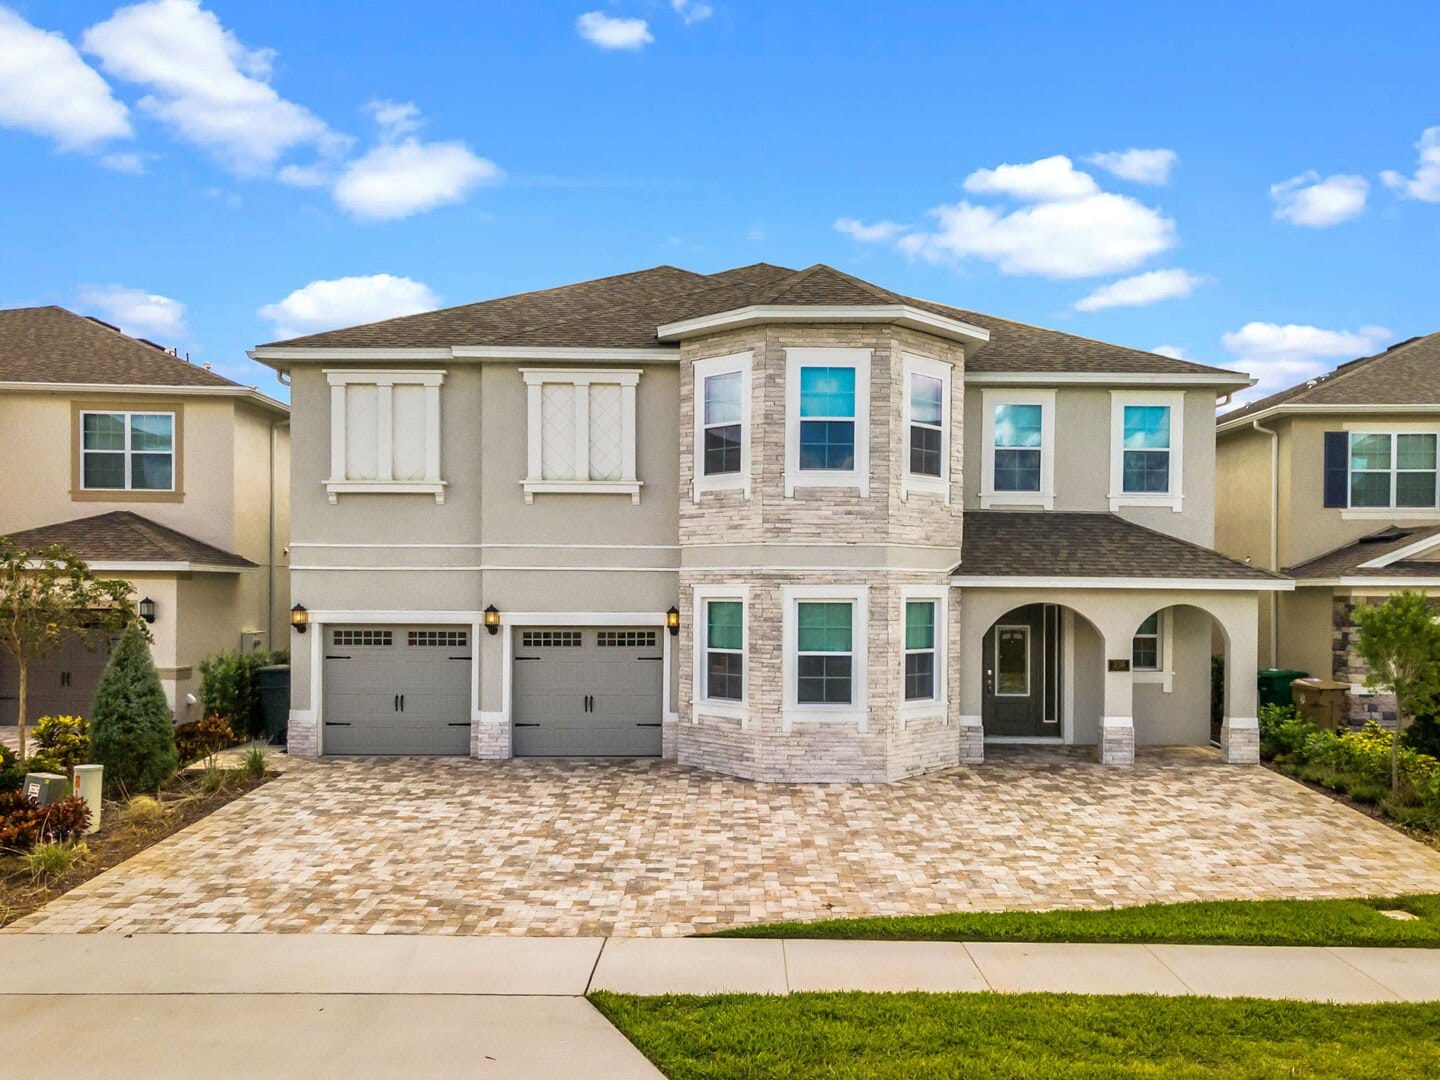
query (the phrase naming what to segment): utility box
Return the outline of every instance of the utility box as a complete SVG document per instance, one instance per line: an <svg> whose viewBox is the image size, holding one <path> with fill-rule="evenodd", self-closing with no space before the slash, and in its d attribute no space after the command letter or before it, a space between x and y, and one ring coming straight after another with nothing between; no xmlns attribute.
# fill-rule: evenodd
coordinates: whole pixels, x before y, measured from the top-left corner
<svg viewBox="0 0 1440 1080"><path fill-rule="evenodd" d="M1292 684L1294 680L1308 676L1308 672L1286 669L1261 669L1258 674L1258 701L1260 705L1270 704L1285 705L1292 705Z"/></svg>
<svg viewBox="0 0 1440 1080"><path fill-rule="evenodd" d="M1335 729L1343 726L1349 714L1349 684L1332 680L1317 678L1299 678L1290 683L1294 703L1300 716L1325 729Z"/></svg>
<svg viewBox="0 0 1440 1080"><path fill-rule="evenodd" d="M95 764L83 764L74 766L74 784L75 794L84 799L90 811L90 822L86 830L86 835L96 832L101 825L103 778L103 765Z"/></svg>
<svg viewBox="0 0 1440 1080"><path fill-rule="evenodd" d="M24 779L22 790L26 798L35 800L40 807L48 806L70 796L69 783L62 775L47 773L27 773Z"/></svg>

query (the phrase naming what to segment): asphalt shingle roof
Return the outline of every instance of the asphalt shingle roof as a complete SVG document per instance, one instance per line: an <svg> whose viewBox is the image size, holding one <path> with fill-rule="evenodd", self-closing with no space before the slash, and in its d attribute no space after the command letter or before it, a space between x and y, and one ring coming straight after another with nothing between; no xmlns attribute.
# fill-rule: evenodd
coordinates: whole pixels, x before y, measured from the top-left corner
<svg viewBox="0 0 1440 1080"><path fill-rule="evenodd" d="M906 296L822 264L797 271L764 262L707 275L667 266L274 342L270 346L339 348L489 346L641 348L658 346L656 331L660 325L756 305L907 304L990 331L991 341L973 351L968 370L989 372L1194 373L1234 379L1235 373Z"/></svg>
<svg viewBox="0 0 1440 1080"><path fill-rule="evenodd" d="M963 533L961 562L953 572L965 576L1003 577L1150 578L1189 578L1266 581L1280 579L1281 575L1226 557L1210 549L1159 532L1104 512L991 511L966 511Z"/></svg>
<svg viewBox="0 0 1440 1080"><path fill-rule="evenodd" d="M1362 568L1362 564L1395 552L1428 538L1434 538L1440 547L1440 526L1413 528L1391 525L1360 539L1288 569L1286 573L1297 579L1329 579L1344 575L1383 578L1433 576L1440 580L1440 565L1434 549L1419 552L1420 558L1409 559L1378 568Z"/></svg>
<svg viewBox="0 0 1440 1080"><path fill-rule="evenodd" d="M1399 342L1379 354L1350 361L1321 377L1298 384L1224 414L1220 419L1222 423L1281 405L1352 405L1440 404L1440 332Z"/></svg>
<svg viewBox="0 0 1440 1080"><path fill-rule="evenodd" d="M214 566L248 568L256 564L238 555L194 538L130 511L113 511L106 513L42 526L10 534L9 539L23 549L35 550L54 544L59 544L71 549L88 562L184 562Z"/></svg>
<svg viewBox="0 0 1440 1080"><path fill-rule="evenodd" d="M0 309L0 381L111 385L170 386L238 386L232 381L101 323L57 306Z"/></svg>

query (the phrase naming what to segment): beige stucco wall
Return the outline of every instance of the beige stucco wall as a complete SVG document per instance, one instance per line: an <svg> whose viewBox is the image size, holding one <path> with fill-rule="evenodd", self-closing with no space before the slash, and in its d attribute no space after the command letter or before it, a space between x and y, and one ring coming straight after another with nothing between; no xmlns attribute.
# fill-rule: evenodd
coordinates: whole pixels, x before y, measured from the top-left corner
<svg viewBox="0 0 1440 1080"><path fill-rule="evenodd" d="M1278 667L1304 671L1316 677L1332 678L1332 644L1333 626L1332 603L1333 590L1329 587L1307 587L1299 586L1293 593L1278 594L1278 610L1282 632L1279 637Z"/></svg>

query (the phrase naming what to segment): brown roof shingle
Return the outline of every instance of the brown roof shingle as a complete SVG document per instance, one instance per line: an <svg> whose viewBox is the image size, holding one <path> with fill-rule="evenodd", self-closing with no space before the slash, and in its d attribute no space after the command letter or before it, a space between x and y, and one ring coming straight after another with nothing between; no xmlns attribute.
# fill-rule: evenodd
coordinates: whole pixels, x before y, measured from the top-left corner
<svg viewBox="0 0 1440 1080"><path fill-rule="evenodd" d="M1421 557L1395 562L1386 567L1362 568L1362 564L1394 553L1419 542L1433 538L1440 547L1440 525L1414 528L1391 525L1343 546L1287 569L1286 573L1302 582L1306 579L1330 579L1344 575L1380 578L1421 577L1432 576L1440 580L1440 561L1436 560L1434 549L1423 549L1417 553Z"/></svg>
<svg viewBox="0 0 1440 1080"><path fill-rule="evenodd" d="M1224 556L1208 548L1152 530L1107 512L967 511L964 523L961 560L954 573L965 576L1002 577L1148 578L1185 578L1268 581L1283 580L1283 576Z"/></svg>
<svg viewBox="0 0 1440 1080"><path fill-rule="evenodd" d="M101 323L58 306L0 309L0 381L145 386L239 386L230 380Z"/></svg>
<svg viewBox="0 0 1440 1080"><path fill-rule="evenodd" d="M194 538L130 511L114 511L42 526L10 534L9 539L23 549L34 550L57 544L73 550L88 562L187 563L234 568L250 568L256 564L238 555Z"/></svg>

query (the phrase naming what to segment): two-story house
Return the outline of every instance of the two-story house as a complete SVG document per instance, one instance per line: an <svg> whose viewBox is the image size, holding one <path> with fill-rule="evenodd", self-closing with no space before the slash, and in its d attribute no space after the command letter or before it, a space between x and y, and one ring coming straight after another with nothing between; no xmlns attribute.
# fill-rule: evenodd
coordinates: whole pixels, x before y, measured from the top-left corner
<svg viewBox="0 0 1440 1080"><path fill-rule="evenodd" d="M128 580L150 623L154 658L177 721L199 719L190 706L200 683L196 665L208 655L288 644L288 581L283 550L288 539L289 411L284 404L99 321L53 306L0 310L0 533L31 550L59 542L81 554L97 575ZM76 641L32 667L29 676L29 718L51 713L89 714L107 651ZM18 675L10 659L0 656L0 724L16 722Z"/></svg>
<svg viewBox="0 0 1440 1080"><path fill-rule="evenodd" d="M264 345L251 354L290 380L294 413L292 591L297 604L290 730L291 752L508 755L657 755L742 776L775 780L883 780L982 759L986 739L1096 745L1104 762L1130 762L1136 743L1208 743L1212 634L1230 658L1222 741L1229 761L1256 761L1256 597L1289 582L1211 551L1216 396L1249 384L1246 376L1040 329L899 294L821 265L800 272L761 263L707 276L669 266Z"/></svg>
<svg viewBox="0 0 1440 1080"><path fill-rule="evenodd" d="M1354 609L1378 602L1399 589L1440 590L1440 491L1437 487L1437 445L1440 441L1440 333L1408 340L1222 415L1217 427L1217 547L1231 555L1293 576L1296 590L1261 601L1261 662L1352 684L1351 720L1394 721L1394 697L1374 694L1362 686L1368 669L1355 652Z"/></svg>

